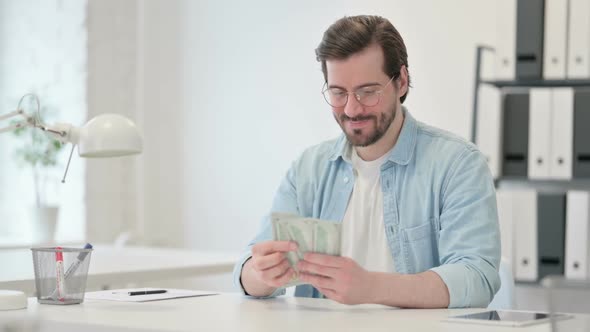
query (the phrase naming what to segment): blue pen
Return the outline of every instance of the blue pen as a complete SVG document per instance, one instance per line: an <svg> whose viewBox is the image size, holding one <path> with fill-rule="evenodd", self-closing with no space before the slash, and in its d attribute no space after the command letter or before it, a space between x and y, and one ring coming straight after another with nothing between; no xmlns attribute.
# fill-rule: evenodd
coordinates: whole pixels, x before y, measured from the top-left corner
<svg viewBox="0 0 590 332"><path fill-rule="evenodd" d="M79 267L90 251L85 251L79 253L75 261L71 264L70 265L67 270L64 274L64 281L68 279L69 276L75 273L75 272ZM93 247L90 243L86 243L86 244L83 249L92 249ZM58 292L57 288L51 295L50 298L55 298Z"/></svg>
<svg viewBox="0 0 590 332"><path fill-rule="evenodd" d="M75 261L71 264L67 270L64 275L64 279L67 279L70 275L74 273L81 264L86 257L88 255L89 251L80 252ZM89 243L87 243L84 247L84 249L91 249L94 247Z"/></svg>

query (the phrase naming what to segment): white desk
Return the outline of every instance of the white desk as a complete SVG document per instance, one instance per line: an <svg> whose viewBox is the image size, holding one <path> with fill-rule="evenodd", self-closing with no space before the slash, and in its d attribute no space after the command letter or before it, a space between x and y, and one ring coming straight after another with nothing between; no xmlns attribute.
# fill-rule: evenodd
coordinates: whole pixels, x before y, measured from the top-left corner
<svg viewBox="0 0 590 332"><path fill-rule="evenodd" d="M121 284L186 278L225 273L231 272L238 257L238 253L211 252L177 249L126 246L127 247L116 247L109 245L96 245L92 253L87 284L88 289L96 289L114 283ZM32 256L30 249L11 249L9 250L0 250L0 289L21 290L28 294L32 294L35 289Z"/></svg>
<svg viewBox="0 0 590 332"><path fill-rule="evenodd" d="M299 332L324 331L406 331L489 332L493 331L514 332L551 331L548 324L517 328L441 322L449 315L480 311L484 309L428 310L402 310L376 305L345 306L327 299L318 299L283 297L267 300L259 300L249 299L238 294L223 294L214 296L139 303L88 300L80 305L59 306L37 304L36 299L30 298L28 310L0 312L0 325L10 320L21 321L26 317L40 320L41 331L143 331L250 331L254 332L277 331L295 331ZM590 315L578 315L573 319L557 322L567 331L590 331Z"/></svg>

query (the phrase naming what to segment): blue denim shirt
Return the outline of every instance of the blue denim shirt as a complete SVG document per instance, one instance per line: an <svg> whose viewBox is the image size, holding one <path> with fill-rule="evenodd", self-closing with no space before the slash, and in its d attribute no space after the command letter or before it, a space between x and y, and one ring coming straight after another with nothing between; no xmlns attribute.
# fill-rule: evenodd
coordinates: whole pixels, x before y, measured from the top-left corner
<svg viewBox="0 0 590 332"><path fill-rule="evenodd" d="M498 272L500 258L500 239L494 183L484 157L474 145L450 133L426 125L417 121L403 108L405 118L399 137L387 160L381 167L381 188L383 192L384 229L397 273L413 274L429 270L436 272L446 284L450 295L450 307L486 307L501 285ZM274 199L271 212L278 211L295 213L302 216L342 222L353 189L354 181L353 168L345 153L349 144L343 134L338 138L309 148L295 161L282 182ZM258 242L272 239L271 224L267 215L258 234L248 247L234 269L234 283L243 290L240 280L242 266L251 256L251 246ZM295 296L320 297L319 292L310 285L300 285L295 292ZM284 289L278 289L272 296L284 294Z"/></svg>

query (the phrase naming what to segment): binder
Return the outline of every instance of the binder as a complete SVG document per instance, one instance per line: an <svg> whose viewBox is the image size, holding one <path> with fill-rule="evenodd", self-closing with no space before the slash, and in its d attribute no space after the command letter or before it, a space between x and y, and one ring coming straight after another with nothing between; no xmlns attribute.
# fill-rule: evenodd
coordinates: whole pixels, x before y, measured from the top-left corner
<svg viewBox="0 0 590 332"><path fill-rule="evenodd" d="M509 261L512 269L515 265L514 246L514 231L513 208L512 204L513 202L513 198L512 191L506 190L497 190L496 193L498 216L501 240L501 255Z"/></svg>
<svg viewBox="0 0 590 332"><path fill-rule="evenodd" d="M476 143L482 153L486 158L489 167L493 177L497 179L500 175L501 163L501 128L502 124L501 119L501 105L502 96L500 90L490 85L481 85L479 88L478 111Z"/></svg>
<svg viewBox="0 0 590 332"><path fill-rule="evenodd" d="M565 277L571 279L586 279L590 278L590 210L590 192L584 191L571 191L567 193L566 233L565 260Z"/></svg>
<svg viewBox="0 0 590 332"><path fill-rule="evenodd" d="M551 89L547 88L530 88L530 111L529 134L528 140L529 144L528 175L530 179L546 179L550 177L549 166L550 154L549 145L551 138L551 106L552 102L551 97Z"/></svg>
<svg viewBox="0 0 590 332"><path fill-rule="evenodd" d="M544 35L543 66L543 75L544 79L566 79L566 53L567 47L566 43L567 39L568 11L567 13L568 0L545 0L544 23Z"/></svg>
<svg viewBox="0 0 590 332"><path fill-rule="evenodd" d="M537 195L535 191L531 190L513 191L512 213L514 222L514 237L519 240L514 242L515 268L515 279L521 281L536 281L538 277L537 216Z"/></svg>
<svg viewBox="0 0 590 332"><path fill-rule="evenodd" d="M497 55L494 47L494 51L484 51L481 53L480 66L480 80L485 81L491 81L496 80Z"/></svg>
<svg viewBox="0 0 590 332"><path fill-rule="evenodd" d="M516 68L516 78L520 80L535 79L542 79L544 28L544 0L518 0L517 7Z"/></svg>
<svg viewBox="0 0 590 332"><path fill-rule="evenodd" d="M527 177L527 170L529 131L529 93L506 93L503 100L502 130L503 132L502 151L502 168L501 173L503 176L516 177Z"/></svg>
<svg viewBox="0 0 590 332"><path fill-rule="evenodd" d="M550 175L551 179L560 179L567 180L572 178L573 170L573 145L574 135L573 131L574 121L574 89L566 87L564 88L552 88L551 123L550 158L549 163Z"/></svg>
<svg viewBox="0 0 590 332"><path fill-rule="evenodd" d="M586 0L570 0L569 4L570 6L568 24L568 47L567 56L568 60L567 69L567 76L571 79L585 79L590 77L590 1Z"/></svg>
<svg viewBox="0 0 590 332"><path fill-rule="evenodd" d="M496 67L496 80L515 80L516 56L516 21L517 23L516 11L517 5L515 0L497 0L496 2L498 7L496 23L497 21L497 39L495 47L496 53Z"/></svg>
<svg viewBox="0 0 590 332"><path fill-rule="evenodd" d="M587 142L590 142L590 90L584 89L576 89L574 93L574 149L573 168L574 178L590 177L590 144Z"/></svg>
<svg viewBox="0 0 590 332"><path fill-rule="evenodd" d="M537 278L540 279L548 275L563 275L565 263L565 225L566 219L565 195L561 193L540 193L537 198L537 224L538 236L537 240L538 248L538 274Z"/></svg>

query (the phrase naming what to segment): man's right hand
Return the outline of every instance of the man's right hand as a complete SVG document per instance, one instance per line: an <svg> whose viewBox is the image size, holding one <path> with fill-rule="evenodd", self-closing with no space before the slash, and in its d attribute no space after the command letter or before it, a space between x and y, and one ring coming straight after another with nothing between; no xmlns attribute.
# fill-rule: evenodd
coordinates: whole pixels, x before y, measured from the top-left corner
<svg viewBox="0 0 590 332"><path fill-rule="evenodd" d="M252 248L252 256L244 265L242 270L241 279L242 284L246 292L250 295L260 297L267 296L271 294L278 288L288 283L294 277L296 272L292 269L285 254L290 251L297 251L297 244L289 241L267 241L255 244Z"/></svg>

